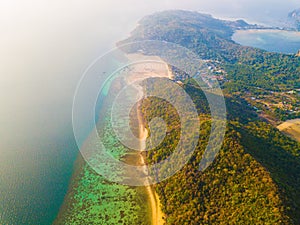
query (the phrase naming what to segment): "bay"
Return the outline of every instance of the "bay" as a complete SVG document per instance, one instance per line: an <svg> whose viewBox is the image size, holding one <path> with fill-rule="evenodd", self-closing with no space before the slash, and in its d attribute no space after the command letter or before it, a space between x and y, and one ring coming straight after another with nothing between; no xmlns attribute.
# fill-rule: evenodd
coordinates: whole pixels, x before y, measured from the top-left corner
<svg viewBox="0 0 300 225"><path fill-rule="evenodd" d="M296 54L300 49L300 32L290 31L279 30L263 29L259 29L255 30L240 30L234 33L232 40L242 45L247 46L258 48L271 52L283 53L288 54Z"/></svg>

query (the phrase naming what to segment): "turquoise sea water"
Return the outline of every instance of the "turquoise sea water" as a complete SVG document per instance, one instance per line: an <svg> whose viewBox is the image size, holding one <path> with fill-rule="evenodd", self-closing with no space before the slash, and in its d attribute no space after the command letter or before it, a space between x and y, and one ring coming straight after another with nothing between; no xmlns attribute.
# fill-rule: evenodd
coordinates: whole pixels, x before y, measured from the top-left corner
<svg viewBox="0 0 300 225"><path fill-rule="evenodd" d="M297 53L300 48L300 32L289 31L275 30L240 30L235 33L232 38L236 42L240 44L245 46L249 46L263 49L272 52L285 53L289 54L293 54Z"/></svg>

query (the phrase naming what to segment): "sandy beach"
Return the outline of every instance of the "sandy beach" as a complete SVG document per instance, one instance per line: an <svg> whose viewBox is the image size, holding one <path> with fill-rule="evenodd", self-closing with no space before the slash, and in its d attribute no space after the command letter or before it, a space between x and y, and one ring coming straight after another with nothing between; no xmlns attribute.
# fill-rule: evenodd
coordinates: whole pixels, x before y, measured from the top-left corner
<svg viewBox="0 0 300 225"><path fill-rule="evenodd" d="M133 83L140 80L153 77L163 77L171 79L172 76L167 65L163 65L159 68L155 65L156 63L151 64L147 63L149 67L144 68L142 64L137 68L136 72L132 72L127 80L128 83ZM164 225L164 215L161 208L159 197L155 191L154 186L149 184L151 183L149 173L147 167L145 167L144 173L147 178L145 182L145 187L147 191L151 207L152 214L151 219L152 217L152 225ZM145 148L146 143L146 139L148 136L148 132L145 126L143 116L141 109L141 101L137 106L137 117L139 129L139 133L140 145L141 151ZM146 166L145 158L141 152L140 154L140 160L141 166ZM138 91L140 96L143 96L143 91L142 87L134 84L134 86ZM129 58L143 58L143 56L138 55L134 55ZM156 61L162 61L158 58L152 59ZM150 70L147 68L151 68Z"/></svg>
<svg viewBox="0 0 300 225"><path fill-rule="evenodd" d="M163 220L164 215L161 209L160 201L159 198L152 185L149 185L151 177L150 177L147 169L144 170L146 177L147 175L147 179L145 182L145 187L147 191L150 202L152 213L152 224L155 225L163 225L164 223L164 218ZM142 150L145 144L145 141L148 135L148 133L144 125L143 120L142 114L139 106L137 107L137 111L139 126L139 134L141 141L141 148ZM146 165L144 157L140 152L140 156L141 164L142 166Z"/></svg>

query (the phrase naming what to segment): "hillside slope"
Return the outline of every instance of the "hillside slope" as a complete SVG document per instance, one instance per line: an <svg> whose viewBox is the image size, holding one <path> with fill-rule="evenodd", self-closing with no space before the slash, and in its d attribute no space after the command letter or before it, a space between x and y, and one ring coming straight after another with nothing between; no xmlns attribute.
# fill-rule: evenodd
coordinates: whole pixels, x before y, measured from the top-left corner
<svg viewBox="0 0 300 225"><path fill-rule="evenodd" d="M200 172L198 168L201 158L207 144L210 131L210 123L208 106L203 93L200 89L188 83L183 86L193 99L201 116L201 133L198 146L189 163L171 178L156 185L156 189L162 202L162 207L167 219L167 224L298 224L300 220L299 216L300 204L300 180L298 175L300 171L300 162L299 157L300 145L282 134L270 125L261 121L250 108L231 98L227 98L228 116L229 120L227 132L222 149L212 165L205 172ZM162 117L168 124L167 137L162 144L148 154L149 163L153 163L168 157L176 147L180 129L178 129L180 122L175 110L169 105L157 99L144 100L143 108L145 120L149 122L154 117ZM158 94L161 88L157 86Z"/></svg>

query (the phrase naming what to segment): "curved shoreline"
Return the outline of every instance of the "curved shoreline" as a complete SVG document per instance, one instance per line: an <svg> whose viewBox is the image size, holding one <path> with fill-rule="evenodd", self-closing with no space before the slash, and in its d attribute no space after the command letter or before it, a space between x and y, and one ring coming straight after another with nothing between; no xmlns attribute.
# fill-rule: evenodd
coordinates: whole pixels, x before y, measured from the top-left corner
<svg viewBox="0 0 300 225"><path fill-rule="evenodd" d="M160 225L164 224L163 218L163 214L160 207L160 202L158 196L155 191L153 186L147 185L151 182L145 182L145 185L139 189L129 187L114 185L110 187L103 181L103 186L102 183L102 178L88 169L83 160L77 160L69 186L68 192L62 205L54 224L72 224L77 221L87 222L84 216L91 212L100 218L95 218L97 222L104 221L108 223L107 219L102 217L106 215L113 219L112 217L122 215L120 219L128 221L132 216L134 217L138 216L144 220L137 223L130 223L133 224L147 224ZM157 73L153 73L153 71L142 71L138 73L133 73L124 81L131 84L138 80L153 77L170 77L170 72L167 66ZM140 136L147 137L147 132L142 119L141 111L137 111L137 115L139 115L138 130ZM145 157L140 153L138 153L135 162L145 165ZM141 208L130 212L125 210L129 207L137 207ZM143 95L143 90L141 86L138 86L138 91ZM89 186L83 187L81 184L89 183ZM119 222L121 220L113 220L119 224L124 224ZM123 193L113 192L117 189ZM123 194L124 195L120 201L120 194ZM112 209L117 203L118 208ZM110 204L106 199L112 199ZM100 209L105 212L102 216ZM133 195L128 197L128 193ZM147 168L144 172L148 173ZM144 206L139 207L142 203ZM125 215L129 217L126 219ZM103 187L98 186L101 184ZM141 144L141 149L143 148Z"/></svg>
<svg viewBox="0 0 300 225"><path fill-rule="evenodd" d="M145 174L148 178L146 182L145 183L145 187L147 191L151 207L152 215L152 225L163 225L164 223L163 215L160 204L159 198L157 194L154 189L153 185L146 185L150 183L149 179L148 170L145 170ZM139 135L141 140L142 138L141 145L141 149L143 149L142 146L144 145L144 141L147 137L147 131L144 125L142 117L142 113L140 109L140 103L137 108L137 114L139 126ZM140 155L141 163L143 166L146 165L145 160L141 152Z"/></svg>

